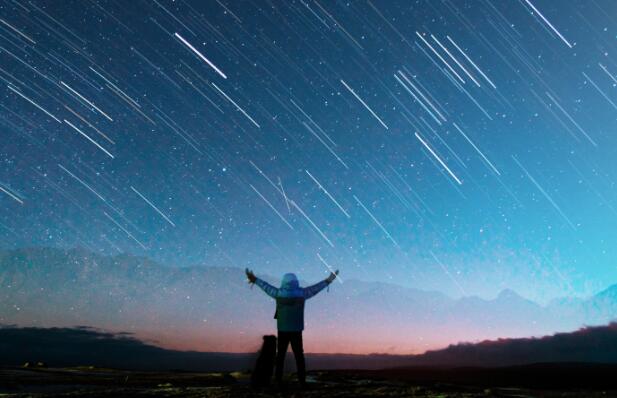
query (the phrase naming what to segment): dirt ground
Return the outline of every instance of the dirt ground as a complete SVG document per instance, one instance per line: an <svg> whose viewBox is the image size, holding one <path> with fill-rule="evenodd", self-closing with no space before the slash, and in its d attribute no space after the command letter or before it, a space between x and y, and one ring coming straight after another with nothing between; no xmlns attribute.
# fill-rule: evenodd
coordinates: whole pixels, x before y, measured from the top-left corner
<svg viewBox="0 0 617 398"><path fill-rule="evenodd" d="M420 383L393 379L352 371L308 371L307 386L301 390L292 373L286 376L284 386L256 390L250 387L250 375L245 373L142 372L84 367L79 368L54 368L32 369L10 368L0 369L0 397L119 397L209 397L325 397L429 397L433 398L466 397L617 397L617 391L587 390L535 390L511 387L487 387L437 382Z"/></svg>

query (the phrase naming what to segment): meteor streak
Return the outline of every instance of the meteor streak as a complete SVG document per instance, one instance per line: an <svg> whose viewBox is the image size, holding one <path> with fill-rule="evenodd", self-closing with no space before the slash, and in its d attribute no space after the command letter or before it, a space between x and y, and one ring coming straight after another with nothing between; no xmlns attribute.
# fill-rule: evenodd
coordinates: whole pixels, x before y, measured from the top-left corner
<svg viewBox="0 0 617 398"><path fill-rule="evenodd" d="M416 131L415 135L416 137L426 148L436 159L446 170L456 181L459 185L462 185L462 183L458 178L450 169L433 150L419 135Z"/></svg>

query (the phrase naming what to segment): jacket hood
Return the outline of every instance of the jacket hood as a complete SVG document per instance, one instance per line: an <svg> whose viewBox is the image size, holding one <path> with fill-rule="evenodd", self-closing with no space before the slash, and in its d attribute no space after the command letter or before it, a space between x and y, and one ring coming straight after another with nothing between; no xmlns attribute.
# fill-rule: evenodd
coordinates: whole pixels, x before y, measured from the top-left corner
<svg viewBox="0 0 617 398"><path fill-rule="evenodd" d="M295 274L291 273L286 273L283 277L281 283L281 289L290 290L296 289L299 287L299 283L297 278Z"/></svg>

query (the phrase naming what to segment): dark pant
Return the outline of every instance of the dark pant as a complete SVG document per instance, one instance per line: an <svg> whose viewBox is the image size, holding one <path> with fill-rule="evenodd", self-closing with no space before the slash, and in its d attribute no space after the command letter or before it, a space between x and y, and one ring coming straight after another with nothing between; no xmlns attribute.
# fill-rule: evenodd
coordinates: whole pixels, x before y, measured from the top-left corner
<svg viewBox="0 0 617 398"><path fill-rule="evenodd" d="M278 331L278 340L275 377L276 381L280 382L282 379L284 362L289 343L290 343L295 357L298 379L300 383L305 383L305 362L303 350L302 335L302 331L293 332Z"/></svg>

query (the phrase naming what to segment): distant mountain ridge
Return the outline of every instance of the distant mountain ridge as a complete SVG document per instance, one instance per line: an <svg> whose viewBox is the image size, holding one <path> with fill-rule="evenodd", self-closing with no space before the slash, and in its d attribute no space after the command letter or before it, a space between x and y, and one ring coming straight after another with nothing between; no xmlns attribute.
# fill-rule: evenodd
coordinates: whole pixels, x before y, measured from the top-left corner
<svg viewBox="0 0 617 398"><path fill-rule="evenodd" d="M617 363L617 323L611 323L605 326L586 327L572 333L559 333L538 338L500 339L471 344L467 343L452 345L444 349L432 351L410 358L408 366L446 366L450 367L477 366L487 366L485 367L523 365L535 363Z"/></svg>
<svg viewBox="0 0 617 398"><path fill-rule="evenodd" d="M166 267L146 258L127 255L103 256L82 249L28 248L0 251L0 323L28 326L63 326L85 325L115 331L125 331L164 347L187 350L230 352L254 352L261 343L261 335L275 332L274 303L256 287L248 288L241 268L229 267ZM543 306L522 297L512 290L505 290L492 300L470 297L453 299L441 293L403 287L392 284L345 279L343 284L335 283L329 290L311 299L306 306L305 351L310 352L337 353L418 353L463 341L479 341L504 337L544 336L559 331L574 331L586 325L605 325L617 316L617 284L587 299L560 299ZM258 275L277 285L278 278Z"/></svg>
<svg viewBox="0 0 617 398"><path fill-rule="evenodd" d="M544 370L554 377L570 367L578 378L575 369L599 370L591 364L617 364L617 322L604 326L587 327L571 333L560 333L539 338L499 339L472 344L468 343L452 345L444 349L432 351L419 355L400 355L306 354L308 369L345 369L388 370L382 376L403 376L409 378L444 377L434 372L454 368L454 376L465 378L464 372L478 373L475 378L499 376L499 368L514 373L539 371ZM251 369L256 359L255 353L198 352L163 349L143 342L126 333L111 333L84 327L70 328L37 328L0 325L0 366L19 366L28 361L42 361L54 367L77 366L89 365L99 367L148 370L239 371ZM527 366L532 368L508 370L504 367ZM287 361L286 367L292 369L292 361ZM476 370L489 369L488 373Z"/></svg>
<svg viewBox="0 0 617 398"><path fill-rule="evenodd" d="M113 333L84 327L68 328L44 328L18 327L0 324L0 367L9 366L20 366L29 361L41 361L53 367L80 366L89 366L143 370L171 370L175 369L199 371L245 371L253 368L257 356L256 352L246 353L204 352L169 350L145 343L126 333ZM375 369L405 365L411 356L381 355L324 354L307 354L306 359L308 368L327 369L347 368L364 369ZM288 360L285 367L293 370L293 361Z"/></svg>

